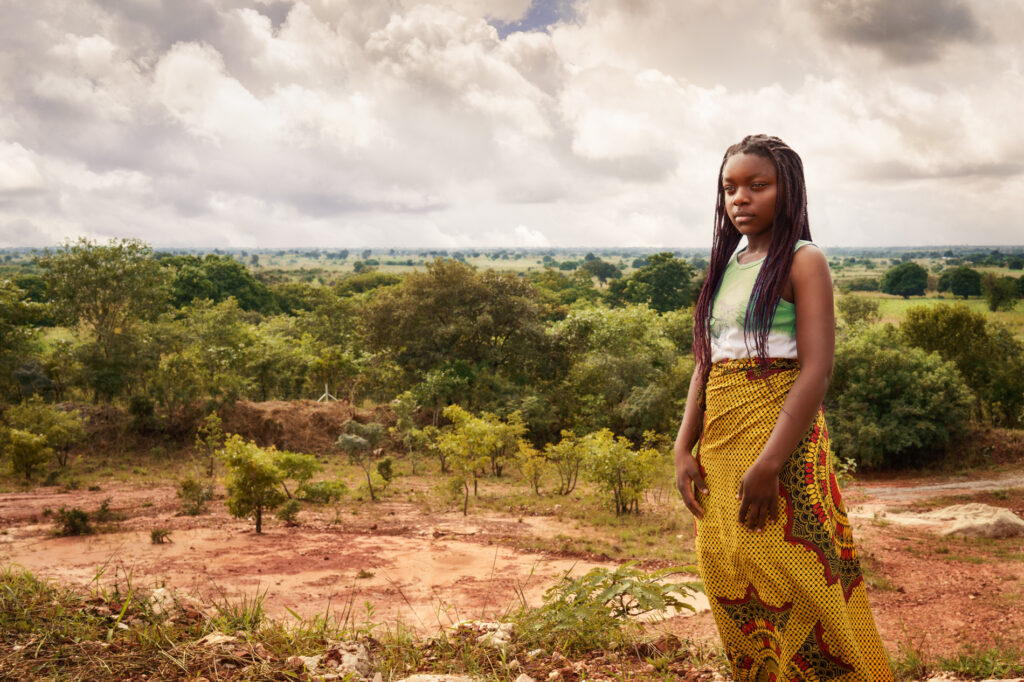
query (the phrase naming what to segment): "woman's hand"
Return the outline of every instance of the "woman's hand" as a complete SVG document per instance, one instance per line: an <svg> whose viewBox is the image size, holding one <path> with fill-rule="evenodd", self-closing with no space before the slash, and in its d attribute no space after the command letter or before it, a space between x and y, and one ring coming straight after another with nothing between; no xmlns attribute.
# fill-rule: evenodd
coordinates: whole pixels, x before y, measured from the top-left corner
<svg viewBox="0 0 1024 682"><path fill-rule="evenodd" d="M748 470L741 479L740 486L737 496L741 501L739 511L738 522L753 531L762 531L767 521L774 521L777 517L777 504L779 483L778 472L759 458Z"/></svg>
<svg viewBox="0 0 1024 682"><path fill-rule="evenodd" d="M694 492L695 488L707 496L708 490L700 471L699 467L694 457L690 453L677 454L675 459L676 467L676 486L690 512L698 519L703 517L704 511L697 501Z"/></svg>

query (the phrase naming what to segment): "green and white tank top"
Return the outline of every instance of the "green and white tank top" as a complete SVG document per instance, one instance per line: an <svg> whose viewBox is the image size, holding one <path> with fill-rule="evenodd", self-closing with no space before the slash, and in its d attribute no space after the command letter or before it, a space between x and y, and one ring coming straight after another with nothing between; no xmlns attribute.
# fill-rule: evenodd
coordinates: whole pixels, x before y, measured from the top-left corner
<svg viewBox="0 0 1024 682"><path fill-rule="evenodd" d="M731 259L725 271L713 304L710 324L711 362L717 362L728 359L750 358L756 355L752 334L746 339L744 333L744 323L753 287L765 259L744 264L738 263L738 251ZM768 357L797 359L795 305L780 298L768 335L767 342ZM795 251L812 242L800 239L795 246Z"/></svg>

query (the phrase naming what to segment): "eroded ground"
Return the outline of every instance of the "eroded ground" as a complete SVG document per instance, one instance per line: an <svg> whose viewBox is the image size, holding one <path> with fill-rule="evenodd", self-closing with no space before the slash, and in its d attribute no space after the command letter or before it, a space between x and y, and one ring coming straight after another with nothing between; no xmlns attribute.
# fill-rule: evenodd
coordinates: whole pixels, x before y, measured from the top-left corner
<svg viewBox="0 0 1024 682"><path fill-rule="evenodd" d="M556 547L555 537L581 533L579 525L552 517L424 512L413 503L393 502L317 512L303 511L303 524L292 528L268 519L263 535L256 535L250 523L229 517L218 499L211 504L211 512L198 517L180 516L172 487L140 488L120 485L93 492L46 489L0 495L0 565L20 564L40 576L86 585L93 581L130 580L145 587L170 586L211 600L263 593L270 615L348 613L358 621L395 622L426 632L466 618L492 618L517 605L522 597L534 605L563 572L613 564L569 555ZM939 537L933 529L887 522L885 514L930 507L958 495L1024 512L1023 478L1015 475L992 481L905 479L853 484L845 493L864 564L869 594L883 639L894 656L903 646L934 655L1002 643L1020 645L1024 631L1024 538L977 540ZM66 506L94 510L109 497L114 513L124 517L93 536L58 538L43 510ZM674 617L659 626L690 640L716 641L714 625L706 609L691 617ZM152 545L149 534L158 527L170 530L170 543ZM517 547L542 547L551 539L551 551L522 550Z"/></svg>

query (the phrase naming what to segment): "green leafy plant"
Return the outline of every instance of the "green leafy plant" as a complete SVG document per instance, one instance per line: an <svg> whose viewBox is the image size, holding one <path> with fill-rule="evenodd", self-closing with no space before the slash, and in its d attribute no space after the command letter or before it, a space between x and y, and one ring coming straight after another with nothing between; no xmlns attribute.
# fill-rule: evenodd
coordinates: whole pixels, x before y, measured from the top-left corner
<svg viewBox="0 0 1024 682"><path fill-rule="evenodd" d="M324 504L338 501L344 496L347 490L347 486L341 481L335 480L333 481L326 481L304 482L296 491L295 498L311 503L318 504Z"/></svg>
<svg viewBox="0 0 1024 682"><path fill-rule="evenodd" d="M299 501L295 499L289 499L282 503L277 509L275 515L276 518L290 526L298 525L298 514L301 508Z"/></svg>
<svg viewBox="0 0 1024 682"><path fill-rule="evenodd" d="M286 473L277 465L275 451L262 449L252 442L247 442L238 435L231 435L226 441L220 455L228 469L226 484L228 495L227 505L231 514L239 518L245 518L251 514L255 516L256 533L261 533L264 510L272 510L284 501L285 495L279 490Z"/></svg>
<svg viewBox="0 0 1024 682"><path fill-rule="evenodd" d="M196 516L204 512L208 502L213 498L213 482L202 482L191 476L179 481L177 495L181 501L183 513L190 516Z"/></svg>
<svg viewBox="0 0 1024 682"><path fill-rule="evenodd" d="M694 607L685 600L696 591L702 591L702 586L692 582L669 582L672 576L695 573L692 567L672 567L648 573L637 568L632 561L615 569L596 568L577 578L566 573L559 582L547 590L541 607L534 609L524 607L511 618L516 624L519 639L528 647L542 645L572 655L596 649L609 649L642 631L636 616L671 608L693 611Z"/></svg>
<svg viewBox="0 0 1024 682"><path fill-rule="evenodd" d="M152 530L150 534L151 544L164 544L169 542L170 530L163 528L157 528Z"/></svg>
<svg viewBox="0 0 1024 682"><path fill-rule="evenodd" d="M59 536L77 536L95 533L95 530L91 524L88 513L78 507L74 507L69 509L62 505L56 512L56 519L58 527L55 533Z"/></svg>

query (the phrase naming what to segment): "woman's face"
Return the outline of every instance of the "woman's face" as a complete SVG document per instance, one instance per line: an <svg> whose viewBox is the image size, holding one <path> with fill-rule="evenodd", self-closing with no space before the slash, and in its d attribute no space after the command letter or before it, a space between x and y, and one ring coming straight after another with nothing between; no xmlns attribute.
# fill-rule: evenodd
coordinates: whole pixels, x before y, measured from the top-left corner
<svg viewBox="0 0 1024 682"><path fill-rule="evenodd" d="M774 218L777 192L777 170L770 159L754 154L739 153L728 158L723 168L722 181L726 210L733 225L740 233L748 237L761 234L770 230Z"/></svg>

